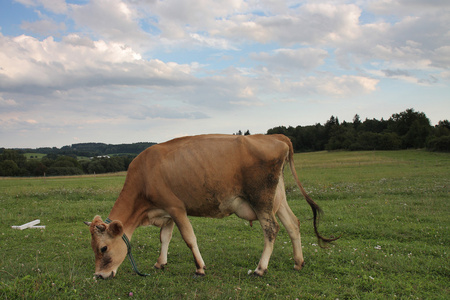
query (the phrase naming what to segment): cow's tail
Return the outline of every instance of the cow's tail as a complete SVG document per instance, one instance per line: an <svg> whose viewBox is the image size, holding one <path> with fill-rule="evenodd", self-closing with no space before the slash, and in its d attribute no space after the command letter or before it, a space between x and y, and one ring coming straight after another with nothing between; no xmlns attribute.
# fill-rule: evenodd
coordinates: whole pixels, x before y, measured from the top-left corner
<svg viewBox="0 0 450 300"><path fill-rule="evenodd" d="M334 241L340 238L340 236L335 238L326 238L321 235L318 231L318 225L320 216L322 213L322 211L318 204L308 195L298 178L295 167L294 162L294 152L292 143L289 138L287 138L288 142L287 143L289 147L289 154L287 160L288 160L292 175L294 179L302 194L311 208L313 213L313 223L315 235L317 236L320 247L325 247L327 243Z"/></svg>

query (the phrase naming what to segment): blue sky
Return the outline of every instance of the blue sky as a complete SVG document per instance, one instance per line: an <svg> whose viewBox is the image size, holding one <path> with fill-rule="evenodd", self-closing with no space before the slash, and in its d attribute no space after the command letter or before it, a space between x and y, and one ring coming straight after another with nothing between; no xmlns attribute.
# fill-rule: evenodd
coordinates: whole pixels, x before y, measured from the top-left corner
<svg viewBox="0 0 450 300"><path fill-rule="evenodd" d="M1 0L0 8L0 147L26 147L61 146L84 142L127 143L148 141L161 142L180 136L210 133L231 133L248 130L252 133L264 133L271 127L323 124L334 114L341 121L351 121L356 113L365 118L387 119L393 114L411 108L425 113L433 124L450 117L450 2L446 0L421 1L417 0L324 1L318 0L292 1L191 0Z"/></svg>

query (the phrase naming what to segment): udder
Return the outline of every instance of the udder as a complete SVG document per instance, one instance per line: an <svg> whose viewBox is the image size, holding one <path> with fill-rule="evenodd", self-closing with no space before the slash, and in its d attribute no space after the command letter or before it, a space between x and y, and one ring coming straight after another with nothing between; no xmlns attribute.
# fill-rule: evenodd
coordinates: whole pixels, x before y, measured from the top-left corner
<svg viewBox="0 0 450 300"><path fill-rule="evenodd" d="M257 220L257 217L255 212L248 202L241 198L236 198L233 202L232 204L233 212L239 217L246 220L251 221Z"/></svg>

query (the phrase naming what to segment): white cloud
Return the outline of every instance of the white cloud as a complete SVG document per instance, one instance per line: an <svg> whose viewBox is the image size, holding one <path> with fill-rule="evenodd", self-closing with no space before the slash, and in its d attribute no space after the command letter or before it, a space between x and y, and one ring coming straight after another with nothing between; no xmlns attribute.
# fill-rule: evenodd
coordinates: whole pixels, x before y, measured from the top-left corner
<svg viewBox="0 0 450 300"><path fill-rule="evenodd" d="M158 19L157 24L161 31L161 37L171 39L183 39L189 36L189 33L207 31L211 29L215 30L219 19L221 19L237 13L247 12L248 5L245 1L237 0L214 1L208 0L187 1L179 0L173 0L171 1L161 1L139 2L141 8L145 9L147 14L154 16Z"/></svg>
<svg viewBox="0 0 450 300"><path fill-rule="evenodd" d="M432 60L431 65L439 68L446 69L450 68L450 45L446 45L438 48L433 51L432 56Z"/></svg>
<svg viewBox="0 0 450 300"><path fill-rule="evenodd" d="M444 9L435 8L427 10L427 13L419 13L414 16L402 16L394 22L382 22L360 25L360 36L355 39L349 39L342 43L337 44L335 52L337 60L341 65L350 68L357 66L364 69L364 64L373 63L367 72L376 73L372 70L379 67L383 70L404 70L409 72L411 76L402 76L401 79L413 83L419 83L430 76L438 76L437 70L447 69L449 65L450 53L447 48L450 44L450 36L448 30L450 26L450 20L448 12ZM439 81L429 80L430 83Z"/></svg>
<svg viewBox="0 0 450 300"><path fill-rule="evenodd" d="M66 30L66 25L63 23L57 23L51 20L40 20L33 22L29 22L25 21L21 23L21 28L27 31L32 32L38 34L42 36L57 34Z"/></svg>
<svg viewBox="0 0 450 300"><path fill-rule="evenodd" d="M167 107L159 105L146 106L144 105L140 105L135 109L129 111L129 117L133 119L141 120L162 118L167 119L203 119L208 118L208 115L202 112L196 111L189 111L189 107L184 107L180 109L175 109L171 107Z"/></svg>
<svg viewBox="0 0 450 300"><path fill-rule="evenodd" d="M348 97L362 94L366 94L375 91L377 85L379 80L367 77L359 76L351 76L346 75L342 76L333 76L321 77L311 76L304 78L300 81L286 82L280 84L280 92L289 93L294 97L312 95L318 95L336 97Z"/></svg>
<svg viewBox="0 0 450 300"><path fill-rule="evenodd" d="M32 37L23 35L15 38L0 36L0 44L2 48L0 55L1 76L0 87L5 90L12 91L22 90L27 87L35 89L61 90L84 86L125 85L140 86L177 85L188 77L191 70L190 65L181 65L174 63L165 63L159 60L143 60L141 55L128 46L114 42L94 41L73 34L58 42L50 37L40 41Z"/></svg>
<svg viewBox="0 0 450 300"><path fill-rule="evenodd" d="M282 71L291 70L299 70L308 71L312 70L316 68L324 63L324 59L328 56L328 52L326 50L314 48L307 48L291 49L281 48L273 51L273 53L261 52L263 53L252 54L250 57L255 60L267 63L270 68L276 70L284 70Z"/></svg>
<svg viewBox="0 0 450 300"><path fill-rule="evenodd" d="M42 7L51 12L59 14L63 14L67 12L67 5L65 0L13 0L15 1L23 4L27 6L36 7L42 6Z"/></svg>
<svg viewBox="0 0 450 300"><path fill-rule="evenodd" d="M238 48L237 48L231 44L229 40L221 38L213 38L195 33L191 33L190 36L194 43L196 42L201 46L203 46L216 49L229 50L238 50Z"/></svg>
<svg viewBox="0 0 450 300"><path fill-rule="evenodd" d="M17 102L15 100L11 99L4 99L0 94L0 107L5 108L9 108L18 106Z"/></svg>
<svg viewBox="0 0 450 300"><path fill-rule="evenodd" d="M361 13L360 8L355 5L340 5L308 3L294 9L290 10L284 14L272 15L270 14L261 16L249 13L244 15L238 14L217 22L217 31L231 39L242 38L253 40L262 43L267 43L272 41L276 41L284 45L296 45L300 44L307 45L315 43L322 44L339 41L349 38L353 38L359 33L358 23L358 19Z"/></svg>
<svg viewBox="0 0 450 300"><path fill-rule="evenodd" d="M69 15L75 22L77 27L83 30L87 30L93 36L99 39L104 39L128 45L138 49L144 49L153 43L151 35L145 32L139 25L139 12L132 6L120 0L93 0L84 5L71 4Z"/></svg>
<svg viewBox="0 0 450 300"><path fill-rule="evenodd" d="M441 10L446 8L450 8L450 2L446 0L429 0L425 1L421 0L373 0L368 2L368 9L378 14L389 15L394 14L402 16L413 14L422 14L431 12L435 12L437 10Z"/></svg>

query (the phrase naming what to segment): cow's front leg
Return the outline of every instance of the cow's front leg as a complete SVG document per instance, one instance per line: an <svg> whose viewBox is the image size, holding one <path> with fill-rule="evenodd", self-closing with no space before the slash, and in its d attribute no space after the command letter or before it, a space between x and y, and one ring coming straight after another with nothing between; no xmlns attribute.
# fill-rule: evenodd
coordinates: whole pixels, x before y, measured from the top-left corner
<svg viewBox="0 0 450 300"><path fill-rule="evenodd" d="M205 275L205 271L206 267L199 250L197 243L196 237L193 230L192 226L187 216L185 211L176 211L171 215L180 231L181 234L188 247L190 248L193 254L196 267L196 275Z"/></svg>
<svg viewBox="0 0 450 300"><path fill-rule="evenodd" d="M157 261L154 266L155 268L159 269L163 269L167 262L168 249L170 241L171 241L173 229L174 227L174 223L172 219L168 219L168 220L161 228L160 232L160 236L161 246L160 255Z"/></svg>
<svg viewBox="0 0 450 300"><path fill-rule="evenodd" d="M264 235L264 249L261 258L257 267L254 274L262 277L267 270L270 258L273 251L273 248L276 237L279 230L279 225L273 213L257 213Z"/></svg>

